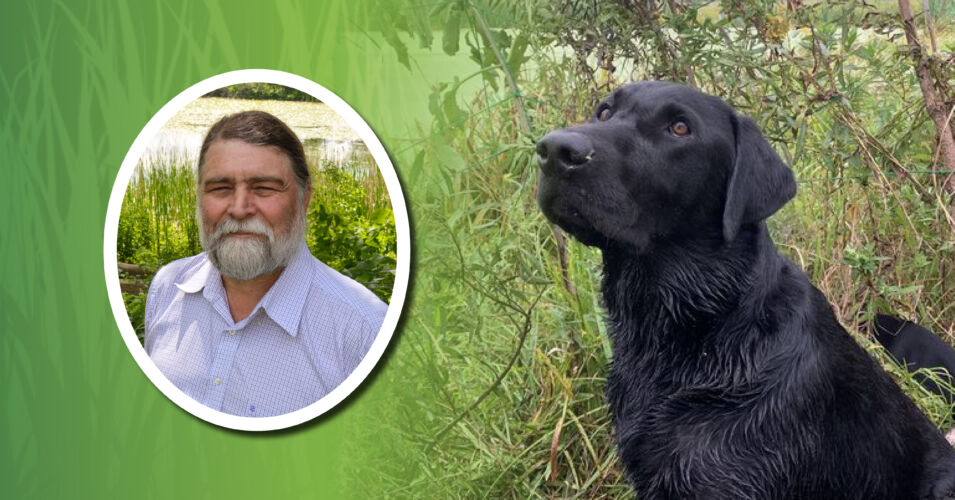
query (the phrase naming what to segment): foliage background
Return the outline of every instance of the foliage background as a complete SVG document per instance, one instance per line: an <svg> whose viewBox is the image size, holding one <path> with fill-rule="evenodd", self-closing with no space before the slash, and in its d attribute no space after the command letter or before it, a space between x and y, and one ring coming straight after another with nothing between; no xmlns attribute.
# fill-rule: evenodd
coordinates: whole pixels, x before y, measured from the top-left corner
<svg viewBox="0 0 955 500"><path fill-rule="evenodd" d="M412 183L419 265L429 271L416 277L416 301L393 363L412 373L416 393L436 394L435 401L394 400L395 447L413 458L386 466L393 474L377 485L379 493L400 492L414 498L633 498L616 461L602 387L610 352L598 296L600 253L564 238L547 224L534 203L536 169L534 142L550 130L588 120L597 101L619 85L632 80L661 79L687 83L723 98L740 112L752 116L798 177L799 196L769 221L778 248L805 269L811 280L828 296L839 319L884 365L941 428L952 427L952 407L927 393L870 341L864 327L878 311L923 323L951 342L955 339L955 225L952 194L942 184L951 171L935 155L936 132L927 115L895 2L655 1L628 0L511 2L451 0L425 6L407 1L377 26L398 60L413 73L419 60L407 53L418 45L468 57L474 66L462 76L453 73L433 83L428 105L434 118L423 134L430 139L416 157L416 165L433 165L439 174ZM927 64L949 106L955 104L953 4L931 1L938 44L932 48L924 15L917 18Z"/></svg>
<svg viewBox="0 0 955 500"><path fill-rule="evenodd" d="M296 89L274 84L259 82L252 82L227 86L208 93L207 96L212 97L217 97L251 99L272 100L305 101L319 101L314 97Z"/></svg>

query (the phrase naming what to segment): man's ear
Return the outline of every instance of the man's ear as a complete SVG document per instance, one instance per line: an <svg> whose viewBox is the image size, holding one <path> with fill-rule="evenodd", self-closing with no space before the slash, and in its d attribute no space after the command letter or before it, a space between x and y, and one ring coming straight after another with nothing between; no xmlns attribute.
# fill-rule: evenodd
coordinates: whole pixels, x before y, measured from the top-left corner
<svg viewBox="0 0 955 500"><path fill-rule="evenodd" d="M735 133L736 149L735 160L728 179L723 219L723 232L726 243L732 241L743 224L761 221L773 214L796 194L796 184L793 173L790 169L779 157L761 133L753 120L745 116L735 115L732 118Z"/></svg>
<svg viewBox="0 0 955 500"><path fill-rule="evenodd" d="M313 190L311 182L308 182L305 189L305 193L303 197L304 204L302 208L306 214L309 206L311 197L313 193Z"/></svg>

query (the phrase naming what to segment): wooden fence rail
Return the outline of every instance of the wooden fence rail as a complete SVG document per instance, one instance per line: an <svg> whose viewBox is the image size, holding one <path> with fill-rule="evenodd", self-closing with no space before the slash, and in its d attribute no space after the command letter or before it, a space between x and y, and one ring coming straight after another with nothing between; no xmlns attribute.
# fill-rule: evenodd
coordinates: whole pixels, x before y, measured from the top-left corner
<svg viewBox="0 0 955 500"><path fill-rule="evenodd" d="M145 277L155 273L155 268L148 267L125 263L118 263L117 266L120 271L135 277ZM120 279L121 290L123 293L138 294L146 292L149 287L139 279Z"/></svg>

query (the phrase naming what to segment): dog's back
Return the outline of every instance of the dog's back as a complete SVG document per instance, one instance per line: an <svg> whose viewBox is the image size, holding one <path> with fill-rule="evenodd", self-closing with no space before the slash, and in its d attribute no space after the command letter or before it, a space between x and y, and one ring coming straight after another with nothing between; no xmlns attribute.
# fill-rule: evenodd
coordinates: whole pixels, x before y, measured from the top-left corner
<svg viewBox="0 0 955 500"><path fill-rule="evenodd" d="M813 287L812 315L820 320L810 332L820 339L819 352L827 357L827 385L817 395L828 400L827 415L817 424L824 430L823 444L827 446L820 455L826 459L818 467L849 498L946 498L955 491L955 453L938 431L873 358L866 354L837 321L826 298Z"/></svg>

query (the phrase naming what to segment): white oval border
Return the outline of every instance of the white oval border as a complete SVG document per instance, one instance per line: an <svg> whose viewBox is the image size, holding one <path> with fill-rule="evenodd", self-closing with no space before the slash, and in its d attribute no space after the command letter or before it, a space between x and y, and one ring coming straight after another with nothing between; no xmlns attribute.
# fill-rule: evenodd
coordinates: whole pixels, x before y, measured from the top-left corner
<svg viewBox="0 0 955 500"><path fill-rule="evenodd" d="M169 399L196 417L220 426L243 431L267 431L288 428L313 419L331 409L355 390L379 361L393 334L405 301L410 269L410 232L406 205L397 174L384 147L367 123L343 100L319 84L300 76L280 71L263 69L246 69L215 75L191 86L172 99L153 116L136 138L124 159L113 186L106 214L104 237L104 259L107 293L114 317L130 353L153 384ZM382 327L368 352L354 370L340 385L313 404L293 412L273 417L242 417L213 410L188 396L174 385L158 370L139 341L128 317L120 288L116 248L119 217L124 196L137 162L149 144L167 121L188 104L211 91L230 85L251 82L261 82L278 84L297 89L319 99L342 117L366 144L383 177L391 200L397 235L397 267L393 293Z"/></svg>

